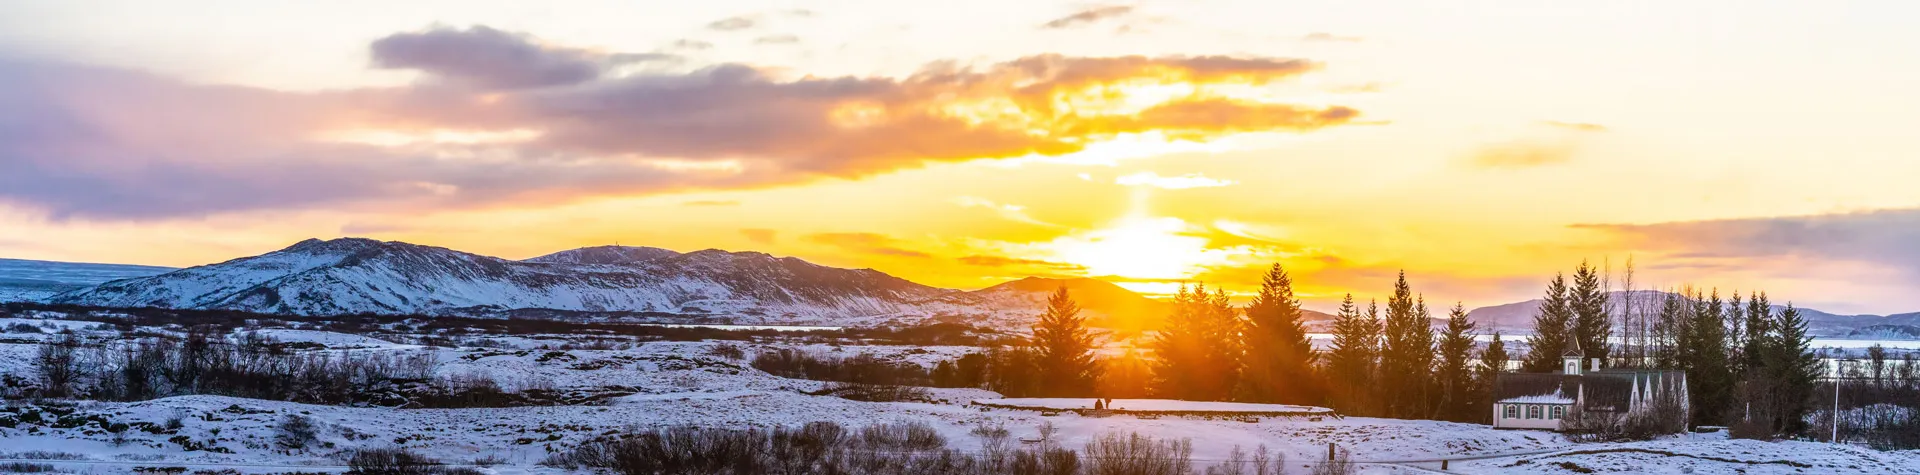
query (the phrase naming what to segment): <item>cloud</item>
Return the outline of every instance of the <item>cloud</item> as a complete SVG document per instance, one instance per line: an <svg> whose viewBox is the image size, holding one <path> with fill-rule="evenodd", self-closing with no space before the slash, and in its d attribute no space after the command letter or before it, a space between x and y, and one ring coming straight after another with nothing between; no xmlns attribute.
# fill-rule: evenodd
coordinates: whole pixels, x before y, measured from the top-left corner
<svg viewBox="0 0 1920 475"><path fill-rule="evenodd" d="M696 207L715 207L736 206L740 205L740 201L730 200L696 200L683 202L681 206Z"/></svg>
<svg viewBox="0 0 1920 475"><path fill-rule="evenodd" d="M771 229L751 228L739 230L742 236L755 243L765 245L773 245L777 236L777 232Z"/></svg>
<svg viewBox="0 0 1920 475"><path fill-rule="evenodd" d="M1235 181L1209 178L1197 172L1179 176L1161 176L1153 172L1139 172L1116 178L1115 183L1126 186L1145 186L1166 189L1183 189L1230 186L1236 183Z"/></svg>
<svg viewBox="0 0 1920 475"><path fill-rule="evenodd" d="M959 258L960 262L967 265L986 267L1037 267L1057 271L1074 271L1085 270L1084 266L1067 263L1055 262L1042 260L986 255L972 255Z"/></svg>
<svg viewBox="0 0 1920 475"><path fill-rule="evenodd" d="M1355 36L1344 36L1323 32L1313 32L1301 37L1301 41L1316 42L1359 42L1364 41L1364 38Z"/></svg>
<svg viewBox="0 0 1920 475"><path fill-rule="evenodd" d="M1483 147L1468 158L1469 164L1484 168L1503 168L1508 169L1529 168L1563 163L1571 160L1576 150L1569 144L1552 144L1537 142L1516 142Z"/></svg>
<svg viewBox="0 0 1920 475"><path fill-rule="evenodd" d="M923 252L906 249L899 246L900 241L884 235L869 233L821 233L805 236L808 241L866 254L916 258L928 258L932 255Z"/></svg>
<svg viewBox="0 0 1920 475"><path fill-rule="evenodd" d="M787 78L747 65L720 64L689 71L630 70L628 63L669 58L658 54L601 52L548 44L525 34L473 27L402 33L379 39L372 47L377 67L419 70L427 80L405 86L306 92L195 84L125 70L0 59L0 149L0 199L58 217L137 219L187 217L248 210L317 208L422 209L544 204L595 196L759 187L829 178L851 178L944 162L1070 154L1124 134L1150 131L1190 141L1246 132L1303 132L1350 123L1358 112L1348 108L1190 97L1129 102L1114 84L1262 85L1292 79L1319 67L1309 60L1227 56L1097 57L1042 55L979 65L937 62L905 77L807 76ZM1084 104L1088 99L1129 105Z"/></svg>
<svg viewBox="0 0 1920 475"><path fill-rule="evenodd" d="M1583 132L1604 132L1610 130L1606 126L1598 124L1572 122L1550 121L1542 121L1540 124L1554 127Z"/></svg>
<svg viewBox="0 0 1920 475"><path fill-rule="evenodd" d="M707 29L719 31L736 31L752 28L757 25L757 20L752 16L735 16L714 21L705 26Z"/></svg>
<svg viewBox="0 0 1920 475"><path fill-rule="evenodd" d="M1041 221L1026 214L1026 206L999 203L982 198L970 196L962 196L954 199L954 203L960 206L970 208L984 208L993 210L1003 218L1014 221L1050 227L1061 227L1055 224Z"/></svg>
<svg viewBox="0 0 1920 475"><path fill-rule="evenodd" d="M605 56L578 49L542 46L534 43L529 37L484 26L476 26L466 29L438 28L426 31L394 34L375 41L370 46L375 67L394 69L414 69L446 79L489 88L519 88L575 84L598 78L612 62Z"/></svg>
<svg viewBox="0 0 1920 475"><path fill-rule="evenodd" d="M713 43L701 40L693 39L679 39L670 44L670 47L681 50L706 50L714 47Z"/></svg>
<svg viewBox="0 0 1920 475"><path fill-rule="evenodd" d="M1615 239L1617 244L1632 249L1659 252L1668 258L1681 261L1702 262L1731 259L1802 258L1851 261L1894 266L1920 276L1920 239L1920 209L1893 209L1869 212L1638 224L1577 224L1574 228L1601 232Z"/></svg>
<svg viewBox="0 0 1920 475"><path fill-rule="evenodd" d="M1051 29L1060 29L1086 25L1126 16L1134 12L1134 7L1126 5L1109 5L1093 7L1062 17L1049 21L1041 25L1042 28Z"/></svg>
<svg viewBox="0 0 1920 475"><path fill-rule="evenodd" d="M754 40L754 44L796 44L800 42L799 36L789 34L776 34L759 37Z"/></svg>

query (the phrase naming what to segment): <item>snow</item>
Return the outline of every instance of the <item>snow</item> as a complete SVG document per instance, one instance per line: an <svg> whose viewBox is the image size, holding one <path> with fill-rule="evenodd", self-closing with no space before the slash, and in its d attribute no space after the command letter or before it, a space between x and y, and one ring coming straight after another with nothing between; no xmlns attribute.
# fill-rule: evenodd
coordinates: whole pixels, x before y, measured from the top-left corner
<svg viewBox="0 0 1920 475"><path fill-rule="evenodd" d="M1532 395L1509 398L1498 401L1500 403L1535 404L1571 404L1576 403L1574 399L1557 391L1552 394Z"/></svg>
<svg viewBox="0 0 1920 475"><path fill-rule="evenodd" d="M365 336L314 330L286 329L260 329L249 332L283 343L313 343L336 349L359 348L405 348L416 347L413 345L401 345L388 341ZM242 330L235 333L246 333L250 331Z"/></svg>
<svg viewBox="0 0 1920 475"><path fill-rule="evenodd" d="M1318 407L1274 404L1171 400L1163 399L1112 399L1109 409L1120 411L1149 412L1192 412L1196 413L1215 412L1224 414L1241 413L1333 413L1330 409ZM1093 409L1094 398L1006 398L1000 399L974 400L975 404L998 407L1063 410Z"/></svg>

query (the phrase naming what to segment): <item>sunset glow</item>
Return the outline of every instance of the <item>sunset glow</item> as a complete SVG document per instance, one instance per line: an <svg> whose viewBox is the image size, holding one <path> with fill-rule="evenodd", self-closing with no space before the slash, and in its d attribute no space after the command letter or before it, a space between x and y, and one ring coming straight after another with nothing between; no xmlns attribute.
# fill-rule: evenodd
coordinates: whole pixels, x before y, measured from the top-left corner
<svg viewBox="0 0 1920 475"><path fill-rule="evenodd" d="M1102 278L1159 297L1192 282L1244 294L1273 262L1292 269L1310 308L1329 309L1341 295L1378 296L1403 269L1433 301L1495 304L1537 296L1545 277L1586 260L1617 263L1634 256L1643 286L1701 282L1770 292L1831 311L1886 312L1920 309L1920 255L1911 244L1920 219L1920 142L1911 141L1920 75L1920 34L1899 20L1920 12L1907 3L1800 6L1695 1L1657 11L1618 2L1537 2L1474 10L1416 1L1305 4L1227 1L1111 8L1002 1L958 5L869 1L800 7L762 2L715 2L662 9L644 2L431 2L395 9L350 2L229 2L230 22L149 1L9 2L0 12L0 257L185 266L268 252L307 238L357 236L441 246L513 259L614 242L680 250L754 250L841 267L871 268L929 285L973 289L1031 275Z"/></svg>

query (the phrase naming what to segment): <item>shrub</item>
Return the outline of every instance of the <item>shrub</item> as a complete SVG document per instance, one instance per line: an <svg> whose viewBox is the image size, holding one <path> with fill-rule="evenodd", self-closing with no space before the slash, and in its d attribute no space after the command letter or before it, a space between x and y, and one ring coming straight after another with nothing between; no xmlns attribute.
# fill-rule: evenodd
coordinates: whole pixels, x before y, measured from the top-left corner
<svg viewBox="0 0 1920 475"><path fill-rule="evenodd" d="M276 428L275 443L282 448L290 450L302 450L317 439L317 429L310 418L304 416L291 414L282 418Z"/></svg>
<svg viewBox="0 0 1920 475"><path fill-rule="evenodd" d="M745 351L738 345L730 342L726 342L713 346L708 349L708 354L713 356L725 358L731 360L741 360L745 358Z"/></svg>
<svg viewBox="0 0 1920 475"><path fill-rule="evenodd" d="M349 474L364 475L441 475L473 472L469 470L453 471L441 466L441 462L403 449L395 448L375 448L355 451L348 459Z"/></svg>
<svg viewBox="0 0 1920 475"><path fill-rule="evenodd" d="M54 466L47 464L39 464L24 462L7 462L5 463L0 463L0 473L45 473L57 471Z"/></svg>
<svg viewBox="0 0 1920 475"><path fill-rule="evenodd" d="M850 400L866 402L931 402L931 395L927 390L919 387L849 383L836 383L828 386L819 391L807 393L811 395L828 395Z"/></svg>
<svg viewBox="0 0 1920 475"><path fill-rule="evenodd" d="M1110 433L1089 442L1084 451L1086 459L1085 473L1089 475L1172 475L1183 474L1190 470L1192 449L1190 441L1183 439L1177 442L1169 440L1159 440L1136 433L1125 435Z"/></svg>

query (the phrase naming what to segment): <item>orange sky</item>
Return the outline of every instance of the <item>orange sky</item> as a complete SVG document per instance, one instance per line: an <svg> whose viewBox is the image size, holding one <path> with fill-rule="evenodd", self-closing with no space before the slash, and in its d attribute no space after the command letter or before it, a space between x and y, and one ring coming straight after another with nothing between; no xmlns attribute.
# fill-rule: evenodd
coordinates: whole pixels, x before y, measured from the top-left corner
<svg viewBox="0 0 1920 475"><path fill-rule="evenodd" d="M1378 296L1402 268L1431 300L1482 305L1532 298L1551 274L1587 260L1637 261L1641 284L1757 289L1827 311L1900 312L1919 310L1920 204L1913 111L1920 103L1920 35L1896 20L1916 14L1908 3L1701 2L1654 7L1622 2L1344 2L1324 6L1217 1L1065 6L996 1L920 6L910 2L722 3L666 7L614 1L386 3L28 1L0 7L0 144L0 257L185 266L270 251L308 237L360 236L436 245L514 259L610 242L677 249L759 250L839 266L870 267L932 285L971 289L1027 275L1104 277L1148 293L1199 280L1244 293L1274 261L1293 271L1311 307L1326 308L1344 292Z"/></svg>

